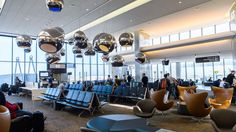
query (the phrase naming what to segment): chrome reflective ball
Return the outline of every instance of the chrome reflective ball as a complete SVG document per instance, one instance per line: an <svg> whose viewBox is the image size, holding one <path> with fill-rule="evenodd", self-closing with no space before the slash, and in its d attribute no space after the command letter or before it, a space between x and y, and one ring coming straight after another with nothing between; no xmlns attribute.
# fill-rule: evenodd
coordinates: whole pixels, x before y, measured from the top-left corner
<svg viewBox="0 0 236 132"><path fill-rule="evenodd" d="M31 47L28 47L24 49L25 54L26 53L30 53L31 51Z"/></svg>
<svg viewBox="0 0 236 132"><path fill-rule="evenodd" d="M63 9L64 3L64 1L62 0L46 0L46 4L49 10L53 12L59 12Z"/></svg>
<svg viewBox="0 0 236 132"><path fill-rule="evenodd" d="M119 67L123 66L124 60L124 58L123 57L119 55L116 55L111 58L111 63L113 67Z"/></svg>
<svg viewBox="0 0 236 132"><path fill-rule="evenodd" d="M139 52L141 53L137 53L135 56L135 61L141 64L145 63L147 60L147 56L143 53Z"/></svg>
<svg viewBox="0 0 236 132"><path fill-rule="evenodd" d="M76 56L76 58L82 58L83 57L82 53L78 53L74 56Z"/></svg>
<svg viewBox="0 0 236 132"><path fill-rule="evenodd" d="M76 31L78 32L75 32L74 37L74 41L75 45L82 49L85 49L87 46L87 38L84 32L80 31Z"/></svg>
<svg viewBox="0 0 236 132"><path fill-rule="evenodd" d="M27 48L31 46L32 40L30 36L26 35L21 35L16 37L16 42L18 46L19 47L23 48Z"/></svg>
<svg viewBox="0 0 236 132"><path fill-rule="evenodd" d="M63 46L64 42L64 34L65 36L64 30L59 27L55 27L51 28L45 29L40 32L38 36L39 46L40 49L47 53L55 53L59 51Z"/></svg>
<svg viewBox="0 0 236 132"><path fill-rule="evenodd" d="M82 52L80 48L77 47L79 46L73 46L72 51L74 54L77 54Z"/></svg>
<svg viewBox="0 0 236 132"><path fill-rule="evenodd" d="M93 42L94 50L101 53L103 52L99 49L98 45L98 41L99 37L105 34L106 33L101 33L97 34L93 40Z"/></svg>
<svg viewBox="0 0 236 132"><path fill-rule="evenodd" d="M60 61L61 57L59 53L52 54L48 54L47 52L46 57L46 62L50 64L58 63Z"/></svg>
<svg viewBox="0 0 236 132"><path fill-rule="evenodd" d="M132 46L134 39L133 34L131 33L122 33L119 38L119 42L121 46L128 47Z"/></svg>
<svg viewBox="0 0 236 132"><path fill-rule="evenodd" d="M109 55L108 54L106 55L102 55L101 59L102 59L103 62L108 62L109 60Z"/></svg>
<svg viewBox="0 0 236 132"><path fill-rule="evenodd" d="M112 35L105 33L106 34L102 34L98 39L98 45L97 45L99 49L102 53L109 53L113 51L116 46L116 41L114 37Z"/></svg>
<svg viewBox="0 0 236 132"><path fill-rule="evenodd" d="M94 52L93 47L91 43L88 43L87 50L84 54L88 56L92 56L95 55L95 50Z"/></svg>

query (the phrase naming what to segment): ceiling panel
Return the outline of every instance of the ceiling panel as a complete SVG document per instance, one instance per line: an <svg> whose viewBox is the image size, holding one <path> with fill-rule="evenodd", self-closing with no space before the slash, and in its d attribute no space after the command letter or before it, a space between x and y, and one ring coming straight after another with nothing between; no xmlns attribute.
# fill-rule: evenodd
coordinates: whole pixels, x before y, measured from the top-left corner
<svg viewBox="0 0 236 132"><path fill-rule="evenodd" d="M153 0L153 1L129 11L126 13L116 17L104 23L92 28L87 31L86 32L91 35L92 39L93 38L95 34L92 33L107 32L114 33L118 31L123 30L124 31L130 27L144 23L154 19L157 19L164 16L175 13L182 10L201 4L210 1L208 0L182 0L182 4L178 4L179 0Z"/></svg>
<svg viewBox="0 0 236 132"><path fill-rule="evenodd" d="M45 0L7 0L5 5L3 11L0 16L0 32L4 32L9 33L36 35L40 32L41 29L54 26L59 26L63 28L65 32L69 32L74 29L91 21L111 11L121 7L128 3L134 0L124 0L120 1L110 0L65 0L64 9L60 12L51 12L47 9L46 5Z"/></svg>
<svg viewBox="0 0 236 132"><path fill-rule="evenodd" d="M0 16L0 32L12 33L17 34L27 34L36 36L41 30L41 29L54 26L60 26L68 33L92 21L129 3L135 0L65 0L65 4L62 12L59 13L49 12L45 4L45 0L7 0L5 4L4 8ZM94 37L97 33L106 31L112 33L122 30L126 29L129 27L133 26L167 15L198 5L205 2L210 0L181 0L183 4L178 4L179 0L153 0L146 4L134 9L96 26L86 31L90 35L88 36Z"/></svg>

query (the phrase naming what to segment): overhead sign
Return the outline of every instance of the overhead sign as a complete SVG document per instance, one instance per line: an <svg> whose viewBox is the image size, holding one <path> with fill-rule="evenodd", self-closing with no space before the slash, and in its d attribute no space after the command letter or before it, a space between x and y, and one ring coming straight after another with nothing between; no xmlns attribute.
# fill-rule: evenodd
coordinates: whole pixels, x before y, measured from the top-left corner
<svg viewBox="0 0 236 132"><path fill-rule="evenodd" d="M220 60L220 56L208 56L206 57L201 57L195 58L195 62L198 63L211 62L219 62Z"/></svg>

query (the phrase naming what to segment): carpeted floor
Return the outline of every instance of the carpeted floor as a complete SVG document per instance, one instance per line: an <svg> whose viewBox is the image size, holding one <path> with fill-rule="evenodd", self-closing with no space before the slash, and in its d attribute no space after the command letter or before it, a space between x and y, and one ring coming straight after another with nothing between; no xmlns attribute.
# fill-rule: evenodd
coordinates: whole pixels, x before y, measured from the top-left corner
<svg viewBox="0 0 236 132"><path fill-rule="evenodd" d="M39 101L32 102L30 98L28 97L19 97L14 95L12 96L6 96L9 101L12 102L23 102L24 104L24 110L31 111L31 112L36 111L42 111L47 117L47 119L45 123L45 132L79 132L79 128L83 126L86 126L87 121L96 116L108 114L133 114L132 111L132 107L124 105L114 104L108 104L106 105L102 108L103 112L98 112L96 113L92 116L87 113L84 113L80 118L78 115L80 111L74 109L66 108L65 110L61 111L54 111L51 104L46 102L42 103ZM177 111L175 106L174 108L168 111L163 117L161 113L156 113L156 115L150 119L149 120L149 121L153 127L162 128L171 130L179 132L213 132L213 129L209 121L210 121L209 116L208 116L204 122L199 123L195 121L194 121L190 118L192 117L179 115L178 116ZM231 106L230 110L231 109L236 110L236 106Z"/></svg>

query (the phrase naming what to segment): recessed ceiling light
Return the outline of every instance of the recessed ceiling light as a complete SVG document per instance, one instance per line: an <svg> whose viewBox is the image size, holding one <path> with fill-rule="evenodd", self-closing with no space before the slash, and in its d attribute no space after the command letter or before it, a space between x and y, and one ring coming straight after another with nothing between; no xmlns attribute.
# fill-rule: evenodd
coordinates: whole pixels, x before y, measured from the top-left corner
<svg viewBox="0 0 236 132"><path fill-rule="evenodd" d="M30 19L26 17L25 20L27 21L31 20Z"/></svg>
<svg viewBox="0 0 236 132"><path fill-rule="evenodd" d="M86 10L87 11L89 11L88 7Z"/></svg>
<svg viewBox="0 0 236 132"><path fill-rule="evenodd" d="M75 4L72 4L69 6L74 7L75 7Z"/></svg>
<svg viewBox="0 0 236 132"><path fill-rule="evenodd" d="M182 1L178 1L179 4L182 4Z"/></svg>
<svg viewBox="0 0 236 132"><path fill-rule="evenodd" d="M131 19L128 21L133 22L133 20Z"/></svg>

